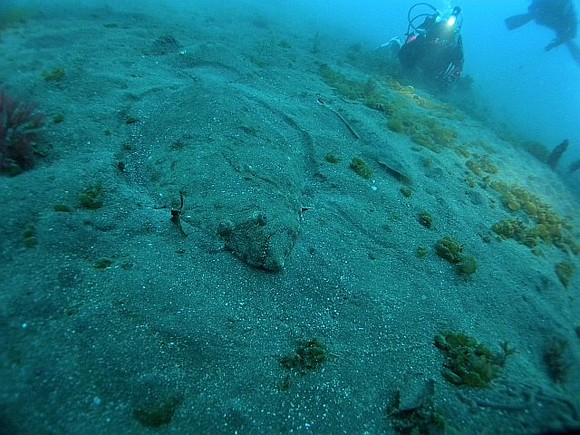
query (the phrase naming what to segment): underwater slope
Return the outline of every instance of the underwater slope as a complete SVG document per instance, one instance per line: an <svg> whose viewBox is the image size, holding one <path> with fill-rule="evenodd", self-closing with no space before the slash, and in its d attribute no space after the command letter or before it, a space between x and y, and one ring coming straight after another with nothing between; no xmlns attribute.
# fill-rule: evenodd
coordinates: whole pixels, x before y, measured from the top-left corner
<svg viewBox="0 0 580 435"><path fill-rule="evenodd" d="M549 167L472 116L383 72L362 46L336 43L324 34L301 35L280 28L250 11L238 16L197 15L169 24L141 15L82 14L67 20L41 16L3 31L0 74L5 91L35 100L47 118L43 134L47 145L33 168L14 177L1 176L0 263L3 349L0 357L2 425L24 433L141 433L150 428L179 433L260 433L313 431L319 433L396 432L417 429L524 433L580 425L578 413L578 204Z"/></svg>

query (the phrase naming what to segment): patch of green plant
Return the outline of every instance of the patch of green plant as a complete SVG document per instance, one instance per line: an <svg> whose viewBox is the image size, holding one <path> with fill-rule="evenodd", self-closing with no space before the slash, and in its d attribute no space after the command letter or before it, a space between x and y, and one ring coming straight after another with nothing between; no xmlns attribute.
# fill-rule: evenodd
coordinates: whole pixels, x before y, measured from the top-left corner
<svg viewBox="0 0 580 435"><path fill-rule="evenodd" d="M294 353L284 356L279 359L280 364L286 369L296 371L304 374L318 368L328 360L328 351L326 346L322 340L318 338L314 338L309 340L300 342L297 347Z"/></svg>
<svg viewBox="0 0 580 435"><path fill-rule="evenodd" d="M356 100L363 97L364 93L364 82L348 78L343 74L333 69L328 64L322 64L319 69L319 73L326 84L335 90L336 92L345 97L352 100Z"/></svg>
<svg viewBox="0 0 580 435"><path fill-rule="evenodd" d="M556 383L561 384L565 382L570 374L571 364L568 358L569 340L552 337L546 343L543 355L543 360L550 378Z"/></svg>
<svg viewBox="0 0 580 435"><path fill-rule="evenodd" d="M278 46L285 49L289 49L293 47L292 46L290 42L286 40L281 40L278 42Z"/></svg>
<svg viewBox="0 0 580 435"><path fill-rule="evenodd" d="M361 158L357 157L353 157L350 163L350 167L355 173L363 178L367 179L371 179L373 175L373 172L369 165Z"/></svg>
<svg viewBox="0 0 580 435"><path fill-rule="evenodd" d="M415 143L432 151L438 153L444 149L454 147L456 143L458 135L457 131L453 128L445 125L439 120L432 116L423 114L421 112L399 109L390 115L388 120L387 125L390 130L400 134L405 134Z"/></svg>
<svg viewBox="0 0 580 435"><path fill-rule="evenodd" d="M96 269L103 270L108 268L113 264L113 260L108 258L99 258L94 264L94 268Z"/></svg>
<svg viewBox="0 0 580 435"><path fill-rule="evenodd" d="M465 276L469 276L473 274L477 271L477 261L475 257L471 255L465 255L465 254L461 256L459 263L456 266L456 270L458 274Z"/></svg>
<svg viewBox="0 0 580 435"><path fill-rule="evenodd" d="M488 174L498 174L498 168L491 160L486 154L482 156L477 156L471 159L466 161L466 165L470 171L479 177L485 176L483 175Z"/></svg>
<svg viewBox="0 0 580 435"><path fill-rule="evenodd" d="M71 212L73 211L71 207L65 204L61 204L59 203L53 205L53 210L56 212Z"/></svg>
<svg viewBox="0 0 580 435"><path fill-rule="evenodd" d="M62 67L58 67L49 70L45 70L42 72L42 76L45 81L55 82L59 82L63 80L66 75L66 70Z"/></svg>
<svg viewBox="0 0 580 435"><path fill-rule="evenodd" d="M563 286L568 289L571 284L575 274L575 270L573 264L569 261L563 261L555 264L555 272Z"/></svg>
<svg viewBox="0 0 580 435"><path fill-rule="evenodd" d="M428 255L429 251L426 247L420 246L416 248L416 256L421 259L426 258Z"/></svg>
<svg viewBox="0 0 580 435"><path fill-rule="evenodd" d="M507 357L515 353L515 349L509 347L507 342L502 342L500 352L495 354L487 347L480 343L474 338L462 333L447 332L435 336L434 341L435 346L439 349L445 358L443 376L447 381L455 385L463 385L476 388L487 388L491 386L493 380L500 376L505 365Z"/></svg>
<svg viewBox="0 0 580 435"><path fill-rule="evenodd" d="M503 239L513 239L519 243L529 247L533 247L537 245L537 239L535 233L522 221L518 219L505 219L496 223L492 226L492 230Z"/></svg>
<svg viewBox="0 0 580 435"><path fill-rule="evenodd" d="M477 262L476 258L463 252L463 245L450 236L445 236L444 238L440 239L436 242L435 249L438 256L446 260L450 263L455 265L457 273L461 275L468 276L476 272L477 270Z"/></svg>
<svg viewBox="0 0 580 435"><path fill-rule="evenodd" d="M54 124L59 124L63 122L64 122L65 118L64 114L60 112L58 113L56 113L52 118L52 120Z"/></svg>
<svg viewBox="0 0 580 435"><path fill-rule="evenodd" d="M22 234L23 238L23 243L24 247L29 248L27 249L33 248L38 244L38 240L36 234L36 229L34 224L30 223L25 226Z"/></svg>
<svg viewBox="0 0 580 435"><path fill-rule="evenodd" d="M98 209L102 207L104 202L105 190L101 183L98 182L86 188L79 194L78 199L80 207L85 209L94 210Z"/></svg>
<svg viewBox="0 0 580 435"><path fill-rule="evenodd" d="M0 30L6 29L12 27L22 24L26 22L28 18L32 17L36 12L33 8L27 8L9 7L5 8L3 7L0 14Z"/></svg>
<svg viewBox="0 0 580 435"><path fill-rule="evenodd" d="M445 236L445 237L437 241L435 248L437 255L442 258L453 264L458 264L461 260L463 246L453 238L450 236Z"/></svg>
<svg viewBox="0 0 580 435"><path fill-rule="evenodd" d="M408 136L415 143L436 152L440 152L445 148L456 146L458 134L455 128L442 122L442 118L454 119L458 118L451 106L438 103L418 95L413 87L402 86L395 80L387 81L387 86L382 86L380 82L370 77L367 81L353 79L333 69L328 64L324 64L320 67L319 72L324 82L342 96L351 100L359 101L369 108L381 112L387 119L387 126L391 131Z"/></svg>
<svg viewBox="0 0 580 435"><path fill-rule="evenodd" d="M176 411L182 400L178 397L173 396L169 396L135 408L132 413L134 418L142 425L149 428L158 428L167 425L171 422Z"/></svg>
<svg viewBox="0 0 580 435"><path fill-rule="evenodd" d="M419 214L418 219L419 223L424 227L428 229L431 229L433 224L433 218L431 214L427 211L424 211Z"/></svg>
<svg viewBox="0 0 580 435"><path fill-rule="evenodd" d="M340 162L340 158L338 154L330 152L326 154L325 159L328 163L335 164L339 163Z"/></svg>
<svg viewBox="0 0 580 435"><path fill-rule="evenodd" d="M444 415L434 406L434 381L431 380L427 387L421 396L417 400L415 404L404 403L400 390L396 391L395 396L388 408L387 415L390 421L392 427L396 433L408 435L421 434L434 435L445 434L447 424Z"/></svg>
<svg viewBox="0 0 580 435"><path fill-rule="evenodd" d="M407 198L411 197L414 191L413 190L410 186L402 186L399 190L403 196Z"/></svg>
<svg viewBox="0 0 580 435"><path fill-rule="evenodd" d="M125 123L128 125L132 125L137 123L140 121L139 118L135 117L136 116L127 115L125 119Z"/></svg>
<svg viewBox="0 0 580 435"><path fill-rule="evenodd" d="M388 119L387 123L387 127L392 131L399 134L406 134L412 127L412 122L407 119L393 116Z"/></svg>
<svg viewBox="0 0 580 435"><path fill-rule="evenodd" d="M522 228L511 231L508 224L514 224L518 220L507 220L501 222L499 227L493 226L494 231L506 238L511 238L530 247L536 246L540 240L547 245L552 245L564 252L576 255L580 252L580 246L575 238L575 230L570 220L560 217L549 205L533 194L522 187L501 182L495 182L490 185L500 196L502 205L512 213L524 213L533 224L528 225L518 224ZM506 236L511 233L517 237Z"/></svg>

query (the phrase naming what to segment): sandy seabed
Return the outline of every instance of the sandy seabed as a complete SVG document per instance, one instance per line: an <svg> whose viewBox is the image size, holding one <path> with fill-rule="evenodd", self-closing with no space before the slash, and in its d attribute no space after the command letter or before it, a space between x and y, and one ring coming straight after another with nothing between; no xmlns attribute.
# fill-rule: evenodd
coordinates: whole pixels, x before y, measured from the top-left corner
<svg viewBox="0 0 580 435"><path fill-rule="evenodd" d="M578 201L556 173L527 153L502 140L486 124L422 91L382 80L353 43L315 30L304 34L254 12L195 11L173 21L101 9L64 17L47 12L1 32L0 75L3 89L32 98L48 118L44 134L50 150L31 171L0 179L0 425L2 434L207 433L387 433L428 426L436 433L528 433L580 425L580 331L579 281L576 275L566 289L556 274L555 265L564 261L578 269L578 256L540 241L536 249L499 237L491 228L502 219L527 219L521 210L509 210L492 182L523 187L569 223L566 233L577 241ZM321 64L353 80L372 80L379 92L398 92L417 116L430 116L458 132L457 145L433 151L390 129L385 111L345 96L323 79ZM458 385L433 337L450 331L467 334L499 355L502 342L514 350L487 389ZM467 276L435 253L437 240L451 235L477 262L477 271ZM371 170L366 179L351 168L356 157ZM491 164L493 171L474 170L467 161ZM433 217L431 229L420 216L426 211Z"/></svg>

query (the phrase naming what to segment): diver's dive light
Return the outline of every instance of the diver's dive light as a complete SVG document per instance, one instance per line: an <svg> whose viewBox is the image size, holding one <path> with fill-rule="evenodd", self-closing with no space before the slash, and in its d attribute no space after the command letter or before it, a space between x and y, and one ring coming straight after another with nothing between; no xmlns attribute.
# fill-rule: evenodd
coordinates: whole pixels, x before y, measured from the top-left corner
<svg viewBox="0 0 580 435"><path fill-rule="evenodd" d="M451 14L447 20L446 23L448 27L452 27L456 24L458 15L461 13L461 8L457 6L455 6Z"/></svg>

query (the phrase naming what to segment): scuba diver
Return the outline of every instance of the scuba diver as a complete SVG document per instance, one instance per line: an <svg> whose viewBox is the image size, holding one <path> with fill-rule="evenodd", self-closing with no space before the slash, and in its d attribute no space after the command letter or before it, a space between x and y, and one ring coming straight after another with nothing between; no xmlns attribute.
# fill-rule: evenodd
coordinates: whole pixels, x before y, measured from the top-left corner
<svg viewBox="0 0 580 435"><path fill-rule="evenodd" d="M418 77L439 88L444 89L455 83L462 73L464 60L462 38L460 32L462 22L461 7L455 6L450 15L443 15L433 6L427 3L418 3L410 7L408 14L408 26L405 42L399 47L398 56L404 72ZM428 7L428 12L416 12L417 7ZM419 19L423 19L422 24L416 25Z"/></svg>
<svg viewBox="0 0 580 435"><path fill-rule="evenodd" d="M577 14L572 0L532 0L527 13L508 17L505 21L506 25L509 30L513 30L534 20L537 24L550 28L556 32L556 38L544 48L546 52L565 43L576 63L580 64L580 49L573 41L577 34Z"/></svg>

